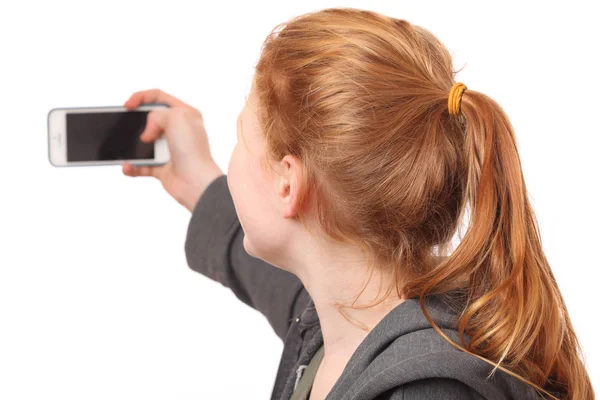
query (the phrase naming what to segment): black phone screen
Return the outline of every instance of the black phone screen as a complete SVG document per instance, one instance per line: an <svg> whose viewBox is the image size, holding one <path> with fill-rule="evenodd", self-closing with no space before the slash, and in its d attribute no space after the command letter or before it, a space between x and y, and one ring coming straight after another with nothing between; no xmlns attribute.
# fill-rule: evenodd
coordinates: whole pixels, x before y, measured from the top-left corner
<svg viewBox="0 0 600 400"><path fill-rule="evenodd" d="M112 112L66 113L66 127L67 161L103 161L129 159L154 159L154 143L145 143L140 140L139 136L145 128L148 111L134 111Z"/></svg>

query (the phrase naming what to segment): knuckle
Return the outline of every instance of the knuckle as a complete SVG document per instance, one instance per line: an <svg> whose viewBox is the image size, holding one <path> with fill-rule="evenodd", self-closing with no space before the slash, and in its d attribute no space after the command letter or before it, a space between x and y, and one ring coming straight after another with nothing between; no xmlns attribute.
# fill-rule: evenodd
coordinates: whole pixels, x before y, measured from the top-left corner
<svg viewBox="0 0 600 400"><path fill-rule="evenodd" d="M189 110L185 109L187 108L179 107L174 107L173 110L174 114L178 116L179 117L187 117L189 114Z"/></svg>

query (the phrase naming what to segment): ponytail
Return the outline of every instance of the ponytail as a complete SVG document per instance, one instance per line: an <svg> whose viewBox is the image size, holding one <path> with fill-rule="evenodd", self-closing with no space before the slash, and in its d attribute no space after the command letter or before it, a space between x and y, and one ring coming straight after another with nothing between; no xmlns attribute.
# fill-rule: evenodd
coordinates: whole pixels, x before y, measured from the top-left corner
<svg viewBox="0 0 600 400"><path fill-rule="evenodd" d="M462 96L461 114L457 116L444 113L442 118L457 118L465 132L464 150L468 169L465 198L461 213L465 214L467 202L471 210L467 231L460 244L452 254L428 273L409 282L404 289L409 298L419 296L424 314L437 331L451 344L495 366L491 373L500 369L531 385L551 398L586 399L594 399L591 383L580 356L581 351L563 299L542 248L538 225L528 198L512 126L502 108L494 101L480 92L468 90ZM450 340L433 321L423 305L427 294L457 292L464 293L458 324L462 347ZM465 332L470 337L467 345L464 339Z"/></svg>

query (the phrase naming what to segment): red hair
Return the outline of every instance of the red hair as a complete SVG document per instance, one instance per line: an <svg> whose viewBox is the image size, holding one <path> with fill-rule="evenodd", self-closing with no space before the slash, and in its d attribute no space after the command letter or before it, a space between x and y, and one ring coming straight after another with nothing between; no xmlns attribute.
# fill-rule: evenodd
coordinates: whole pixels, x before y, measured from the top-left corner
<svg viewBox="0 0 600 400"><path fill-rule="evenodd" d="M390 287L410 297L420 297L424 313L434 327L451 344L528 383L551 398L591 399L595 396L580 354L581 350L558 286L542 249L538 225L528 199L514 133L508 117L496 102L480 92L468 89L463 93L460 115L449 115L447 101L454 79L451 56L441 42L424 28L371 11L348 8L331 8L301 15L275 27L263 44L254 79L260 121L270 160L280 160L289 153L302 160L306 191L300 194L301 205L311 191L316 194L317 220L323 231L333 239L361 246L379 268L388 268L397 278ZM424 307L425 295L461 293L458 326L460 337L467 333L470 343L455 344L438 328ZM469 210L469 227L457 248L451 252L452 239ZM306 226L307 216L299 212L299 217Z"/></svg>

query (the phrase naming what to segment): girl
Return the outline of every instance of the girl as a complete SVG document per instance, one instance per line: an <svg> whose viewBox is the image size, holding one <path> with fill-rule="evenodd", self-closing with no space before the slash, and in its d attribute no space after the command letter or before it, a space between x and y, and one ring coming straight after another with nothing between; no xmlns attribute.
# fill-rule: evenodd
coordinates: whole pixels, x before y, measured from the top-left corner
<svg viewBox="0 0 600 400"><path fill-rule="evenodd" d="M185 249L190 267L230 288L240 300L263 313L285 344L271 399L532 399L537 398L592 399L594 395L565 305L543 251L534 213L528 200L513 129L501 107L489 97L455 81L451 57L442 43L424 28L374 12L349 8L332 8L302 15L276 27L264 43L249 97L238 118L238 139L226 177L212 159L200 111L157 89L134 93L125 105L132 109L144 103L166 102L171 109L151 111L142 140L151 142L164 133L171 149L171 162L161 167L122 166L126 176L157 176L171 195L192 212ZM458 246L451 251L452 239L467 215L469 224Z"/></svg>

